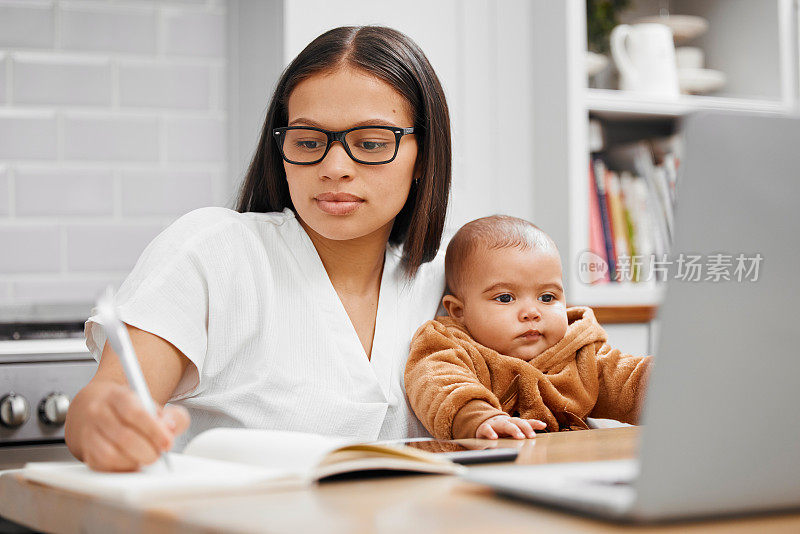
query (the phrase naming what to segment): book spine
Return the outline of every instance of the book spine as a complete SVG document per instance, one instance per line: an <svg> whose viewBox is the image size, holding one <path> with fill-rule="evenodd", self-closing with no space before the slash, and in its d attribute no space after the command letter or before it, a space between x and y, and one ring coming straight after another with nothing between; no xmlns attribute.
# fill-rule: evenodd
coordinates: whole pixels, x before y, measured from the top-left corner
<svg viewBox="0 0 800 534"><path fill-rule="evenodd" d="M639 283L642 279L641 264L633 260L637 255L642 262L647 260L643 257L645 252L642 246L642 236L646 230L637 203L636 193L634 181L636 180L630 172L625 171L620 174L620 189L622 192L622 203L625 213L625 222L628 228L628 237L631 255L631 264L632 280Z"/></svg>
<svg viewBox="0 0 800 534"><path fill-rule="evenodd" d="M630 183L631 177L629 172L623 172L620 176L620 196L626 230L625 237L628 243L628 248L631 259L631 281L636 282L640 281L640 272L639 265L633 260L640 252L636 242L639 230L632 203L633 199Z"/></svg>
<svg viewBox="0 0 800 534"><path fill-rule="evenodd" d="M674 228L674 222L672 196L669 191L668 179L666 170L662 167L654 167L653 174L664 217L668 243L672 243Z"/></svg>
<svg viewBox="0 0 800 534"><path fill-rule="evenodd" d="M611 221L609 217L604 177L605 178L606 165L599 158L595 158L593 162L594 166L595 187L596 187L605 247L609 270L609 280L613 282L616 278L616 268L615 257L613 247L613 237L611 227Z"/></svg>
<svg viewBox="0 0 800 534"><path fill-rule="evenodd" d="M618 264L618 254L615 235L614 220L614 215L612 209L612 203L610 191L610 171L606 168L604 175L605 198L606 204L606 210L608 217L608 222L611 239L611 253L614 260L615 268L614 273L614 281L619 281L618 276L619 267Z"/></svg>
<svg viewBox="0 0 800 534"><path fill-rule="evenodd" d="M590 163L589 169L589 248L591 252L602 259L608 267L608 259L605 247L602 222L593 167ZM610 281L608 269L603 274L592 281L592 283L605 282Z"/></svg>
<svg viewBox="0 0 800 534"><path fill-rule="evenodd" d="M618 174L612 171L607 171L607 197L609 201L612 231L614 239L615 261L617 268L617 274L621 275L619 266L621 257L630 257L630 251L629 242L627 236L627 226L620 191L620 186ZM630 272L626 278L630 278Z"/></svg>

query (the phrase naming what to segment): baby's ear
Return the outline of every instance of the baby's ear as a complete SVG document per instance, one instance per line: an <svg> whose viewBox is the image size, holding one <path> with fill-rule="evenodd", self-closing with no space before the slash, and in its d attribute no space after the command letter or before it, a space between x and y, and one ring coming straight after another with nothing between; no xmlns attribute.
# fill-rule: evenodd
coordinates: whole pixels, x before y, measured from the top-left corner
<svg viewBox="0 0 800 534"><path fill-rule="evenodd" d="M453 295L445 295L442 300L442 304L446 311L451 318L460 322L463 320L463 316L464 310L462 301Z"/></svg>

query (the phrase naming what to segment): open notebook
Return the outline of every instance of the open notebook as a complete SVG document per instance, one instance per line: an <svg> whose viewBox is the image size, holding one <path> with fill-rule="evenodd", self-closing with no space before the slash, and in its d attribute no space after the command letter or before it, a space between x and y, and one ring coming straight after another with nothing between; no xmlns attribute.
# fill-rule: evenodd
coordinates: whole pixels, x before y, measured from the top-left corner
<svg viewBox="0 0 800 534"><path fill-rule="evenodd" d="M33 482L116 500L145 500L172 497L305 485L332 475L369 470L393 470L445 474L459 474L464 468L440 456L402 445L355 443L348 439L293 432L220 428L204 432L193 439L181 454L169 453L172 470L168 472L162 461L133 473L107 473L93 471L83 464L59 462L30 463L16 473Z"/></svg>

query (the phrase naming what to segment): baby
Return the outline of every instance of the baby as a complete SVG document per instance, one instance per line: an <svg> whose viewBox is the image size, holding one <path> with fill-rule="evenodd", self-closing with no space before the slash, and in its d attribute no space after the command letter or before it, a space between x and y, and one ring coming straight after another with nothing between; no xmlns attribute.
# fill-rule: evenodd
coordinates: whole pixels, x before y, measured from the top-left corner
<svg viewBox="0 0 800 534"><path fill-rule="evenodd" d="M413 410L433 436L440 439L463 438L534 437L534 430L560 431L588 428L585 417L609 418L632 423L637 422L652 357L632 357L606 345L607 336L588 307L566 308L559 254L553 239L530 222L509 216L492 216L469 222L456 233L446 250L446 279L449 293L441 301L449 316L426 322L414 335L405 373L405 386Z"/></svg>

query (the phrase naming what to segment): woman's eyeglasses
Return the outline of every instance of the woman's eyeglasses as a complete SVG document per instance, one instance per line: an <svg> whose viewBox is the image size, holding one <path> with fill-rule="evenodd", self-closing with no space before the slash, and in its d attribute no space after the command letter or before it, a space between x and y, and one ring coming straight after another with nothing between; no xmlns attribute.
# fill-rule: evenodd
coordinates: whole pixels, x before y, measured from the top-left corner
<svg viewBox="0 0 800 534"><path fill-rule="evenodd" d="M394 160L398 152L400 140L404 135L413 134L414 128L401 128L389 126L362 126L340 131L330 131L313 127L292 126L273 128L273 134L283 158L288 163L299 165L312 165L318 163L324 159L334 141L339 141L349 156L356 162L369 165L385 164Z"/></svg>

